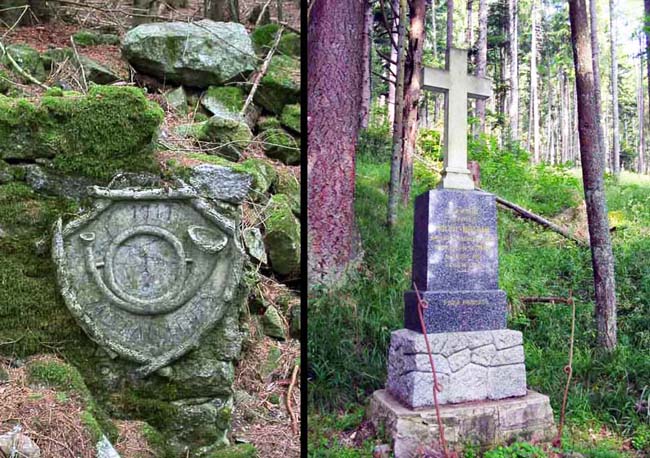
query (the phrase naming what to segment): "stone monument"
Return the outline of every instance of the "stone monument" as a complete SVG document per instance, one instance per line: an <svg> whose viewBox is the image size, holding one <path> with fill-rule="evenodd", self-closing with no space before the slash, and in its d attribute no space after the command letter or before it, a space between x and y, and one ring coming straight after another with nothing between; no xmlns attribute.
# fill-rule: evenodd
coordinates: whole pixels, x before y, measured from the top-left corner
<svg viewBox="0 0 650 458"><path fill-rule="evenodd" d="M70 311L90 338L98 344L96 371L106 393L118 393L125 386L149 404L154 403L166 412L166 417L156 419L175 451L183 456L201 456L225 444L233 403L234 361L239 355L242 340L238 320L243 296L241 281L244 256L239 240L239 201L228 185L246 188L250 183L225 177L221 182L217 199L206 198L195 188L185 185L176 188L128 187L117 189L90 187L89 193L95 200L93 209L64 225L59 219L53 235L53 253L61 293Z"/></svg>
<svg viewBox="0 0 650 458"><path fill-rule="evenodd" d="M547 440L553 433L553 416L547 396L527 390L522 333L506 329L506 293L498 288L498 253L496 204L494 195L475 190L467 162L467 97L486 98L490 96L490 81L467 75L467 51L451 48L446 70L424 68L424 88L445 92L445 143L444 166L440 188L420 195L415 201L412 281L414 290L405 293L405 328L392 333L388 361L387 389L374 392L370 405L370 416L376 424L383 423L393 439L393 447L396 458L416 457L418 449L437 443L439 435L433 398L433 378L418 311L417 291L428 306L422 311L440 388L438 399L446 438L451 448L459 449L472 442L484 447L515 440Z"/></svg>

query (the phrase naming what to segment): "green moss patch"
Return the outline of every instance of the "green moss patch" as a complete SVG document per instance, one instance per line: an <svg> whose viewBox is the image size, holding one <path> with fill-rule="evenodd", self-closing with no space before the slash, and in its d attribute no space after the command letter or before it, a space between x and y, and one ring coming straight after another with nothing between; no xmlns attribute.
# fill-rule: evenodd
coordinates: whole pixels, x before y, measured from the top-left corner
<svg viewBox="0 0 650 458"><path fill-rule="evenodd" d="M153 142L159 125L163 118L163 113L158 105L147 100L139 88L93 86L87 96L76 96L64 93L57 93L45 96L39 101L0 97L0 158L28 159L39 158L53 158L54 167L60 172L80 175L107 180L120 171L159 171L153 153Z"/></svg>
<svg viewBox="0 0 650 458"><path fill-rule="evenodd" d="M117 35L111 34L104 34L91 31L83 30L77 32L72 36L76 45L84 47L84 46L107 45L120 45L120 39Z"/></svg>
<svg viewBox="0 0 650 458"><path fill-rule="evenodd" d="M290 165L295 165L300 163L301 155L299 140L295 138L283 129L271 129L264 132L262 140L262 145L266 155L271 158L279 160L285 164Z"/></svg>
<svg viewBox="0 0 650 458"><path fill-rule="evenodd" d="M300 62L296 59L289 56L281 55L275 55L271 60L267 73L262 79L254 98L255 102L267 110L278 115L282 113L285 105L290 104L295 104L300 102Z"/></svg>
<svg viewBox="0 0 650 458"><path fill-rule="evenodd" d="M22 69L33 77L42 82L47 76L43 62L38 51L25 44L13 44L6 47L7 52ZM2 59L2 63L9 68L13 68L8 57L4 56ZM28 79L21 76L21 81L27 84L32 82Z"/></svg>
<svg viewBox="0 0 650 458"><path fill-rule="evenodd" d="M272 23L257 27L251 34L251 39L253 43L254 48L258 54L265 54L272 45L273 42L280 27L277 23Z"/></svg>
<svg viewBox="0 0 650 458"><path fill-rule="evenodd" d="M234 113L239 113L244 106L245 98L244 94L241 88L232 86L226 87L216 87L212 86L207 90L203 96L202 102L205 107L213 113L216 114L225 110Z"/></svg>
<svg viewBox="0 0 650 458"><path fill-rule="evenodd" d="M255 447L251 444L239 444L241 445L232 446L221 449L214 453L209 456L209 458L256 458L259 456L257 451Z"/></svg>
<svg viewBox="0 0 650 458"><path fill-rule="evenodd" d="M281 124L297 134L301 134L301 111L300 104L292 104L284 107L281 116Z"/></svg>
<svg viewBox="0 0 650 458"><path fill-rule="evenodd" d="M265 222L266 231L265 242L273 271L283 276L289 276L297 274L300 269L300 224L291 211L291 204L286 196L279 194L272 197L266 210L267 218Z"/></svg>

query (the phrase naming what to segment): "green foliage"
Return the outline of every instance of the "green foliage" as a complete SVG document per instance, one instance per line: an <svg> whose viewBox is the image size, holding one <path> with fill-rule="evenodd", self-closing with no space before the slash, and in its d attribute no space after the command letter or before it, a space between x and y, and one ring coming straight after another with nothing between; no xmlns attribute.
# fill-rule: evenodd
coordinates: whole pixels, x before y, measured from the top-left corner
<svg viewBox="0 0 650 458"><path fill-rule="evenodd" d="M475 140L470 138L468 145L469 159L478 161L481 169L481 187L536 213L549 216L553 216L565 209L575 206L581 193L580 182L563 167L554 167L543 164L531 165L528 153L516 144L512 144L505 148L499 148L496 137L482 136Z"/></svg>
<svg viewBox="0 0 650 458"><path fill-rule="evenodd" d="M516 442L511 445L504 447L505 446L500 446L495 449L487 451L483 456L486 458L547 458L548 455L541 449L529 443L523 442Z"/></svg>
<svg viewBox="0 0 650 458"><path fill-rule="evenodd" d="M217 451L209 456L213 458L256 458L259 456L257 451L255 447L251 444L241 444L239 445L231 446Z"/></svg>
<svg viewBox="0 0 650 458"><path fill-rule="evenodd" d="M417 147L419 151L424 157L438 160L442 160L442 155L441 134L439 130L435 129L424 129L422 128L418 130Z"/></svg>
<svg viewBox="0 0 650 458"><path fill-rule="evenodd" d="M638 427L635 431L632 438L631 443L634 449L642 451L650 451L650 425L644 424Z"/></svg>

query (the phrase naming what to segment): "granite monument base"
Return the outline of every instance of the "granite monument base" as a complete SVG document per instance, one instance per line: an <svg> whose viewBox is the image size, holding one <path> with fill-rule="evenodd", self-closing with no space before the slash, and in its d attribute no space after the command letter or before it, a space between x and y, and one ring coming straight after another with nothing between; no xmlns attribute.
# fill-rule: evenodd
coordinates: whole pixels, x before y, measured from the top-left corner
<svg viewBox="0 0 650 458"><path fill-rule="evenodd" d="M521 332L507 329L487 331L428 334L429 341L434 361L438 382L442 387L442 391L438 393L439 404L450 404L470 401L493 400L526 395L526 376L522 336ZM433 379L424 337L421 333L405 329L392 332L388 361L387 391L405 405L411 408L429 407L433 405L432 385Z"/></svg>
<svg viewBox="0 0 650 458"><path fill-rule="evenodd" d="M485 290L477 291L469 290L467 291L426 291L420 292L421 297L429 306L423 310L423 317L428 333L478 331L487 330L504 329L506 325L507 305L505 292L501 290ZM405 308L404 314L405 322L405 328L416 331L421 333L421 326L418 315L418 302L416 292L408 291L404 294Z"/></svg>
<svg viewBox="0 0 650 458"><path fill-rule="evenodd" d="M460 451L468 445L479 445L482 449L521 440L540 442L551 441L555 433L553 414L548 397L533 391L528 391L525 396L494 401L481 401L441 406L440 411L449 450ZM376 428L382 427L391 438L395 458L414 458L420 456L439 440L439 434L435 409L431 408L413 410L404 406L386 390L378 390L373 393L368 409L368 416Z"/></svg>

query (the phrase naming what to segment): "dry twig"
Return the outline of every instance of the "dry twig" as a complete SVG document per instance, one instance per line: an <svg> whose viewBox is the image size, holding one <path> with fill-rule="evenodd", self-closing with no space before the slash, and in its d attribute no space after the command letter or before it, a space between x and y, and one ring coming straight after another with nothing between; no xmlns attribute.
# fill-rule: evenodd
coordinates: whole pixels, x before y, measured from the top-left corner
<svg viewBox="0 0 650 458"><path fill-rule="evenodd" d="M286 402L287 410L290 416L292 424L292 430L294 434L298 434L298 430L297 419L295 412L294 412L291 404L292 396L292 392L295 385L297 376L299 370L299 366L297 363L294 367L292 375L291 380L287 393L287 398Z"/></svg>

